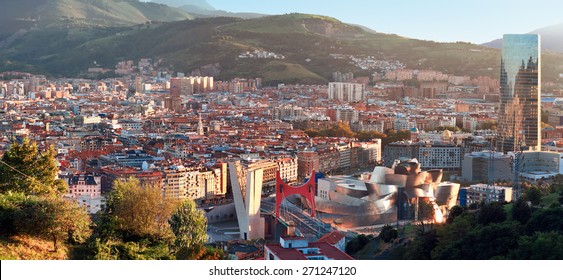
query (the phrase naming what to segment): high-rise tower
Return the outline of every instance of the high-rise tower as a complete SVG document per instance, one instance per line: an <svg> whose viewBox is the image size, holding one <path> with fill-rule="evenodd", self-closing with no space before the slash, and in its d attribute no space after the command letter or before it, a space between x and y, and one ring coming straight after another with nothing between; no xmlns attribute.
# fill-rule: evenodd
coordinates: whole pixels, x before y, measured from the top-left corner
<svg viewBox="0 0 563 280"><path fill-rule="evenodd" d="M498 150L504 152L517 151L521 149L539 151L541 146L541 107L541 72L540 37L536 34L505 34L503 38L500 77L500 104L498 114L498 137L497 146Z"/></svg>

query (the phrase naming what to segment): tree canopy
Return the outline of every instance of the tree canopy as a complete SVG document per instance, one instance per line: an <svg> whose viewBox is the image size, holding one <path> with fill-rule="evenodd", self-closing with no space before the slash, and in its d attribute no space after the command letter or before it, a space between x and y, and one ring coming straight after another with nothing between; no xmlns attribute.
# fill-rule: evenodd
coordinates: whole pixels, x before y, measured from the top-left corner
<svg viewBox="0 0 563 280"><path fill-rule="evenodd" d="M9 191L35 195L52 194L61 194L65 192L67 187L63 180L56 179L58 169L56 159L56 152L53 147L49 147L46 151L40 152L36 143L31 141L26 137L20 143L16 141L12 143L10 147L2 157L0 164L0 193L6 193Z"/></svg>
<svg viewBox="0 0 563 280"><path fill-rule="evenodd" d="M386 224L381 230L379 237L381 239L386 243L388 243L396 238L397 238L398 234L397 230L390 225L388 224Z"/></svg>
<svg viewBox="0 0 563 280"><path fill-rule="evenodd" d="M191 200L187 200L182 202L178 208L168 221L175 236L174 245L177 259L190 259L190 249L203 246L207 240L207 220L204 215L203 211L196 209L195 203Z"/></svg>
<svg viewBox="0 0 563 280"><path fill-rule="evenodd" d="M195 203L191 200L180 201L164 198L160 188L148 186L140 186L138 179L130 178L126 181L114 181L114 189L109 193L107 206L96 229L95 235L90 242L90 258L103 260L114 259L129 259L133 260L152 259L226 259L227 255L222 249L212 248L206 245L207 237L207 220L203 212L197 209Z"/></svg>
<svg viewBox="0 0 563 280"><path fill-rule="evenodd" d="M84 209L80 208L75 202L67 201L59 197L45 196L30 196L19 193L10 193L6 194L0 194L0 233L6 235L26 234L32 236L48 239L52 240L54 250L57 251L58 246L61 242L82 243L90 236L91 231L90 226L91 222L90 218Z"/></svg>
<svg viewBox="0 0 563 280"><path fill-rule="evenodd" d="M109 193L107 201L107 207L108 213L115 221L117 230L121 231L124 235L134 236L142 238L148 237L163 238L171 235L170 225L168 224L168 220L176 208L176 201L165 198L162 194L160 188L154 187L141 187L138 179L131 178L125 181L115 180L113 191Z"/></svg>
<svg viewBox="0 0 563 280"><path fill-rule="evenodd" d="M388 256L400 259L441 259L464 260L505 259L560 259L563 254L562 240L563 226L563 207L559 204L553 204L548 207L530 207L527 200L523 198L508 204L495 203L481 204L478 210L452 208L450 214L455 213L455 218L449 219L447 223L438 225L434 229L416 231L416 236L410 237L410 241L394 249ZM558 194L555 189L552 193L540 194L540 199L544 199L548 196L555 198Z"/></svg>

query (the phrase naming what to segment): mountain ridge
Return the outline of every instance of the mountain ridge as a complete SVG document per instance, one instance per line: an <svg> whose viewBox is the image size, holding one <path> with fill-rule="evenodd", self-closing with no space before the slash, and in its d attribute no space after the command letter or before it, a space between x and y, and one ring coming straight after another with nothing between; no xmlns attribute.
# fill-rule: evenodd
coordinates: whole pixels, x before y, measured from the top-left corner
<svg viewBox="0 0 563 280"><path fill-rule="evenodd" d="M211 11L216 10L215 7L214 7L205 0L150 0L150 2L164 4L173 7L178 7L187 6L196 7L200 9Z"/></svg>
<svg viewBox="0 0 563 280"><path fill-rule="evenodd" d="M128 26L153 21L175 21L196 18L186 11L161 4L148 2L141 2L137 0L3 0L2 7L0 11L0 41L23 29L28 30L35 28L43 28L50 27L67 28L91 26L101 27Z"/></svg>
<svg viewBox="0 0 563 280"><path fill-rule="evenodd" d="M356 76L369 76L378 69L363 70L351 63L350 56L361 57L370 56L372 60L399 61L410 69L434 69L448 74L497 77L499 72L500 50L468 43L440 43L406 38L396 35L379 33L344 23L331 17L302 14L287 14L250 19L244 19L228 17L204 18L165 23L164 22L121 27L52 29L27 32L8 46L0 49L0 71L20 69L45 73L55 76L84 76L89 67L101 67L113 69L118 61L146 58L161 59L174 70L187 73L197 70L206 65L218 65L216 78L225 79L236 77L264 77L266 83L326 83L331 77L332 72L354 72ZM544 81L558 82L558 65L563 64L563 55L548 54L544 60ZM240 58L240 54L257 50L283 55L284 59L258 59Z"/></svg>
<svg viewBox="0 0 563 280"><path fill-rule="evenodd" d="M539 28L527 33L528 34L539 34L541 37L541 47L543 51L549 51L554 52L563 53L563 22L561 23L540 28ZM502 48L502 38L482 44L482 45L490 47L498 48Z"/></svg>

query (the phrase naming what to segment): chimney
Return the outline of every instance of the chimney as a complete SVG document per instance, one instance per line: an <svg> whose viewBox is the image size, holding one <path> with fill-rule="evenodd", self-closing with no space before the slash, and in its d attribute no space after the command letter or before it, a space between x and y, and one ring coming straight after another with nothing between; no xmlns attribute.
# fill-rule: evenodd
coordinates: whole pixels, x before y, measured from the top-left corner
<svg viewBox="0 0 563 280"><path fill-rule="evenodd" d="M294 237L296 236L295 231L295 223L293 221L289 221L287 227L287 236L290 237Z"/></svg>

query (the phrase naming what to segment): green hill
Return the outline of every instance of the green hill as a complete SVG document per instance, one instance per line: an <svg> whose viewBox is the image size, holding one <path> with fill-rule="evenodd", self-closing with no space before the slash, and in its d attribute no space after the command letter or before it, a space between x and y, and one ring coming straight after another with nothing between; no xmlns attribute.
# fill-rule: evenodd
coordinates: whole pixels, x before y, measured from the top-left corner
<svg viewBox="0 0 563 280"><path fill-rule="evenodd" d="M331 54L370 56L376 60L400 61L411 69L432 69L455 75L486 76L497 77L499 72L500 50L463 42L453 43L440 43L406 38L395 35L369 32L359 27L346 24L329 17L300 14L289 14L251 19L228 18L222 17L137 25L132 27L109 27L49 28L45 30L28 32L0 50L0 70L32 70L56 76L74 76L83 73L96 62L103 67L113 69L117 61L144 58L161 58L176 71L189 72L207 64L220 64L221 74L216 78L225 79L236 77L263 77L266 82L282 82L325 83L334 71L352 71L359 75L370 75L374 70L363 71L351 64L348 59L335 59ZM543 81L557 82L563 61L563 54L545 54L543 61ZM264 50L283 55L285 60L263 59L242 59L238 57L244 51Z"/></svg>
<svg viewBox="0 0 563 280"><path fill-rule="evenodd" d="M90 26L122 26L139 24L149 21L175 21L194 18L194 16L183 10L161 4L140 2L136 0L2 0L0 12L0 40L4 39L21 29L41 29L47 27L62 27L66 28Z"/></svg>

